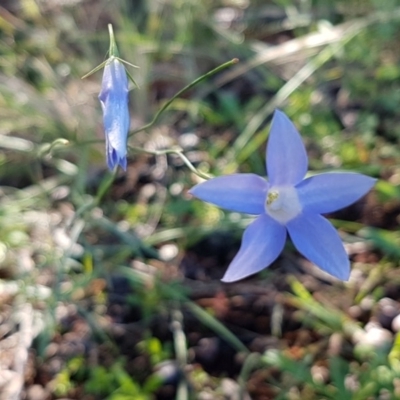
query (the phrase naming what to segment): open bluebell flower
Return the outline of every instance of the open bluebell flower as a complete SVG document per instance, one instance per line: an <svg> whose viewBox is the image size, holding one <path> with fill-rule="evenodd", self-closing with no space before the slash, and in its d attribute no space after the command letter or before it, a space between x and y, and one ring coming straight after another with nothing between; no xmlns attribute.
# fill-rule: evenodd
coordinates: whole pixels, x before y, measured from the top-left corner
<svg viewBox="0 0 400 400"><path fill-rule="evenodd" d="M119 164L126 171L127 163L126 155L127 153L127 137L130 123L128 105L128 81L125 68L121 62L115 57L111 56L107 61L104 70L101 90L99 97L103 112L103 118L106 140L106 151L107 163L110 170L113 170L115 166Z"/></svg>
<svg viewBox="0 0 400 400"><path fill-rule="evenodd" d="M249 173L217 177L196 185L190 192L195 196L203 200L232 211L258 215L258 218L247 227L244 233L240 250L231 263L222 280L226 282L236 281L258 272L271 264L280 255L286 241L287 232L298 251L326 272L342 280L348 280L350 273L350 263L342 242L338 234L329 221L320 215L333 212L351 204L367 193L373 186L376 180L365 175L354 173L324 173L304 179L308 168L308 161L306 152L300 136L295 127L285 114L277 110L274 115L266 154L268 181L257 175Z"/></svg>

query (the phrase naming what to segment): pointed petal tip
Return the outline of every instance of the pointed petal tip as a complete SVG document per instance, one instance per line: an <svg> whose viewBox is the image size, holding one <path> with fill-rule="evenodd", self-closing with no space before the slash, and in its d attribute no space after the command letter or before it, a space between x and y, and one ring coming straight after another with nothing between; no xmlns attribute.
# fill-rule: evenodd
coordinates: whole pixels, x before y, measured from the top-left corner
<svg viewBox="0 0 400 400"><path fill-rule="evenodd" d="M276 108L274 111L273 116L275 116L275 115L279 117L285 117L287 118L286 114L282 111L280 109Z"/></svg>
<svg viewBox="0 0 400 400"><path fill-rule="evenodd" d="M119 164L123 169L125 172L127 169L127 160L126 156L122 157L121 157L119 161Z"/></svg>
<svg viewBox="0 0 400 400"><path fill-rule="evenodd" d="M272 185L295 185L303 179L307 171L308 165L308 159L305 147L299 132L293 123L286 114L279 110L275 110L271 123L270 131L266 153L266 167L269 180Z"/></svg>
<svg viewBox="0 0 400 400"><path fill-rule="evenodd" d="M193 196L194 196L198 197L196 195L197 187L202 183L198 184L189 189L188 192L190 194Z"/></svg>
<svg viewBox="0 0 400 400"><path fill-rule="evenodd" d="M355 176L358 181L359 181L358 185L360 186L362 185L364 190L369 191L367 190L371 190L378 180L377 178L371 177L370 176L355 172L349 172L347 173L342 173L345 175L351 176ZM340 173L339 171L338 174Z"/></svg>
<svg viewBox="0 0 400 400"><path fill-rule="evenodd" d="M194 197L198 198L198 199L202 200L202 195L201 197L202 190L201 185L205 182L203 182L196 184L196 185L189 189L187 193Z"/></svg>
<svg viewBox="0 0 400 400"><path fill-rule="evenodd" d="M286 239L286 229L281 225L265 214L263 214L249 225L244 232L240 249L230 264L222 279L223 282L234 282L246 278L259 272L267 268L276 260L283 249Z"/></svg>
<svg viewBox="0 0 400 400"><path fill-rule="evenodd" d="M115 167L119 165L125 172L127 169L127 160L126 156L119 157L115 150L113 148L111 155L107 153L107 165L110 171L114 171Z"/></svg>
<svg viewBox="0 0 400 400"><path fill-rule="evenodd" d="M338 269L334 271L327 271L323 268L322 268L317 265L317 267L321 268L324 271L335 278L341 281L346 282L349 280L350 276L350 263L348 259L347 262L341 269Z"/></svg>
<svg viewBox="0 0 400 400"><path fill-rule="evenodd" d="M350 268L348 272L348 273L345 274L337 278L344 282L348 282L350 278Z"/></svg>
<svg viewBox="0 0 400 400"><path fill-rule="evenodd" d="M319 268L335 278L342 280L348 280L350 272L350 263L347 252L339 235L331 223L321 215L308 213L304 214L288 223L287 228L292 241L297 250L306 258Z"/></svg>
<svg viewBox="0 0 400 400"><path fill-rule="evenodd" d="M225 283L230 283L238 281L246 278L254 274L255 273L236 273L239 271L230 271L229 267L228 269L225 273L221 281Z"/></svg>

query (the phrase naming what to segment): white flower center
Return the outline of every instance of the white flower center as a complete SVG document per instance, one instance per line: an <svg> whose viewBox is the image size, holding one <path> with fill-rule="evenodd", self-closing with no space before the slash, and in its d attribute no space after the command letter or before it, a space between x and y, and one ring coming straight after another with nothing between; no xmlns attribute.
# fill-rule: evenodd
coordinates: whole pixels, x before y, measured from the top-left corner
<svg viewBox="0 0 400 400"><path fill-rule="evenodd" d="M265 203L265 209L266 213L281 224L285 224L291 220L296 217L301 213L302 209L295 187L273 187L268 191Z"/></svg>

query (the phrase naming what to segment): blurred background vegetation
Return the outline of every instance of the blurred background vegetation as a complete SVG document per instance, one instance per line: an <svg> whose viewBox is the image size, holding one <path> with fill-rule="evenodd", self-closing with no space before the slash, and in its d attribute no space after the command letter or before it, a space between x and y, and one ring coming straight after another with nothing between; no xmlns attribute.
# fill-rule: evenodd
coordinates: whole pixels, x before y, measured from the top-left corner
<svg viewBox="0 0 400 400"><path fill-rule="evenodd" d="M400 0L384 0L3 0L0 4L0 399L46 400L51 399L118 400L139 399L353 399L400 399L400 146ZM284 110L299 128L309 153L311 171L346 169L380 178L373 192L353 206L330 216L340 231L353 264L350 282L339 283L309 264L289 244L274 266L243 282L223 285L219 280L239 247L242 230L249 222L249 217L224 211L188 197L187 190L199 180L175 154L147 155L136 151L139 147L153 152L179 146L193 165L204 173L219 175L238 171L265 174L264 156L270 118L275 107ZM113 24L121 57L141 68L130 71L139 85L130 92L131 130L145 126L168 99L200 75L236 57L241 61L181 95L152 127L131 136L128 171L111 174L106 170L101 109L97 98L101 84L101 71L82 81L81 77L108 57L108 22Z"/></svg>

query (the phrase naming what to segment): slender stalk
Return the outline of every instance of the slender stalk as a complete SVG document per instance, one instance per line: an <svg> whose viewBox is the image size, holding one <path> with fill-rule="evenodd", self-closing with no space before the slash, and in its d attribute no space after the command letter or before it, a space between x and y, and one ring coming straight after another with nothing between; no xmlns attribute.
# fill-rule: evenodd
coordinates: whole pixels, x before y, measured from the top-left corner
<svg viewBox="0 0 400 400"><path fill-rule="evenodd" d="M149 150L136 147L129 146L129 149L136 152L157 156L169 154L173 154L177 155L192 172L198 176L202 178L207 180L211 178L211 176L202 172L196 168L184 154L182 149L178 147L176 148L171 148L160 150Z"/></svg>
<svg viewBox="0 0 400 400"><path fill-rule="evenodd" d="M185 368L187 364L187 342L185 334L183 328L183 316L181 310L177 308L172 311L172 318L171 329L173 333L175 352L179 367L182 373L178 386L176 399L181 400L188 400L189 396L189 390L187 381L185 375Z"/></svg>
<svg viewBox="0 0 400 400"><path fill-rule="evenodd" d="M149 128L155 124L163 112L171 105L174 100L180 96L185 92L189 90L202 81L231 66L235 64L239 61L237 58L235 58L223 64L203 75L198 78L189 84L179 91L161 107L154 117L152 121L145 125L131 132L129 135L130 137L136 133L140 132Z"/></svg>

